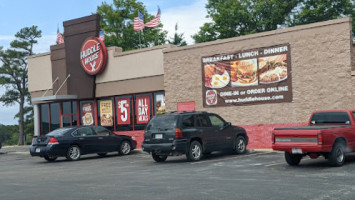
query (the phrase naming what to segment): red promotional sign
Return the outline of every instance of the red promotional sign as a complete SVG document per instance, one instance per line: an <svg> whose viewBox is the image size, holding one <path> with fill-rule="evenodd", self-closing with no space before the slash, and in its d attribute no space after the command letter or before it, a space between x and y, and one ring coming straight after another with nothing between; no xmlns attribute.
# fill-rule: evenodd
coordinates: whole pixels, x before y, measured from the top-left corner
<svg viewBox="0 0 355 200"><path fill-rule="evenodd" d="M93 125L94 123L93 107L93 103L86 103L82 104L82 124L85 125Z"/></svg>
<svg viewBox="0 0 355 200"><path fill-rule="evenodd" d="M131 123L130 118L130 99L128 98L119 98L121 99L117 99L117 124L120 125L129 125Z"/></svg>
<svg viewBox="0 0 355 200"><path fill-rule="evenodd" d="M148 96L143 96L139 97L136 97L136 108L137 124L147 124L150 119L150 97Z"/></svg>
<svg viewBox="0 0 355 200"><path fill-rule="evenodd" d="M98 74L102 72L106 65L107 59L107 51L105 46L103 42L102 42L97 38L93 37L89 37L89 38L85 40L81 48L80 55L81 64L86 73L91 74L89 75L94 75Z"/></svg>

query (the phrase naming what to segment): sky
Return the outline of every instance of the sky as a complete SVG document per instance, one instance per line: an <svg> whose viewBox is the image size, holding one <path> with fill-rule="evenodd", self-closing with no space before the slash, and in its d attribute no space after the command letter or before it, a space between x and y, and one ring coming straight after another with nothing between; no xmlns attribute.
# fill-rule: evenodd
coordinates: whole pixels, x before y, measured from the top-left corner
<svg viewBox="0 0 355 200"><path fill-rule="evenodd" d="M34 46L34 53L40 53L49 52L50 45L54 45L56 41L57 26L62 33L63 31L63 21L65 21L89 15L96 13L97 7L104 2L112 5L112 0L63 0L59 1L43 0L0 0L0 44L4 49L8 48L15 35L21 28L28 27L35 25L42 31L42 38L38 39L38 44ZM168 31L168 38L172 37L175 32L175 24L178 23L178 32L183 33L188 44L193 44L193 40L190 35L196 34L201 26L206 22L210 22L210 18L206 18L207 12L205 6L208 0L136 0L143 3L146 7L148 13L155 16L157 12L158 5L161 10L161 22L163 25L163 29ZM0 124L8 125L17 124L17 121L13 118L19 109L17 105L6 107L0 103ZM5 88L0 86L0 95L4 94Z"/></svg>

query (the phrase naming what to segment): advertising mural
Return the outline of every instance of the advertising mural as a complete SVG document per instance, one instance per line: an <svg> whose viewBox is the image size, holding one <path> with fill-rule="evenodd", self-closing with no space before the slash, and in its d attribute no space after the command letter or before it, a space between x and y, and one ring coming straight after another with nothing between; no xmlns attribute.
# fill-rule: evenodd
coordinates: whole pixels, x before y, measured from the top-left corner
<svg viewBox="0 0 355 200"><path fill-rule="evenodd" d="M204 107L255 104L269 103L292 102L292 91L291 68L290 47L289 43L281 45L250 50L246 50L229 54L224 54L202 57L203 86L203 97Z"/></svg>
<svg viewBox="0 0 355 200"><path fill-rule="evenodd" d="M82 124L85 125L92 125L94 124L94 120L93 115L94 117L93 110L93 103L85 103L83 104L82 105Z"/></svg>
<svg viewBox="0 0 355 200"><path fill-rule="evenodd" d="M112 108L113 108L112 104L112 100L101 100L99 104L100 108L100 122L101 126L113 126L113 112Z"/></svg>
<svg viewBox="0 0 355 200"><path fill-rule="evenodd" d="M136 123L139 124L147 124L150 119L150 97L148 96L138 96L140 97L136 97Z"/></svg>
<svg viewBox="0 0 355 200"><path fill-rule="evenodd" d="M130 115L131 115L130 104L130 98L118 98L117 101L117 124L120 125L127 125L131 124Z"/></svg>

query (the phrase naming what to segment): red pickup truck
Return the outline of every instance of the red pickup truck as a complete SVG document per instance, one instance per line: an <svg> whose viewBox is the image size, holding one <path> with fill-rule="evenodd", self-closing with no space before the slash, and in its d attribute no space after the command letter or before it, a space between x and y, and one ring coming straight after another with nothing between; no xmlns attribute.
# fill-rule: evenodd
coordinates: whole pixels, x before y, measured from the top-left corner
<svg viewBox="0 0 355 200"><path fill-rule="evenodd" d="M343 166L345 159L345 154L352 151L355 151L355 110L330 110L326 111L319 111L313 112L310 118L308 126L301 127L279 128L275 128L272 134L272 150L285 151L285 159L288 164L292 166L298 165L303 157L308 155L310 158L315 159L322 156L328 159L330 166Z"/></svg>

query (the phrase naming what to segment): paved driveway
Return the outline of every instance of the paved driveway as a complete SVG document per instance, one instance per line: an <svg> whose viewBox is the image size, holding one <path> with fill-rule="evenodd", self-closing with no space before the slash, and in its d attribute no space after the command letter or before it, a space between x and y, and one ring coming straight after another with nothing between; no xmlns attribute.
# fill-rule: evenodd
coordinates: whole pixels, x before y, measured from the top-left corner
<svg viewBox="0 0 355 200"><path fill-rule="evenodd" d="M250 199L268 199L272 200L283 199L293 200L310 199L320 200L331 199L355 199L355 156L350 156L344 166L339 168L328 167L325 159L309 160L302 160L299 167L290 167L285 162L282 153L274 152L254 152L243 155L224 154L218 153L210 156L199 162L186 162L185 156L168 158L165 163L155 163L149 155L137 150L128 156L119 156L112 154L102 159L95 155L84 156L80 161L74 162L66 161L63 157L53 163L46 162L43 158L32 157L27 153L0 153L0 200L43 199L55 200L64 199L107 200L111 199L120 200L127 199L140 200L145 199L156 200L160 199L164 200L235 199L245 200Z"/></svg>

